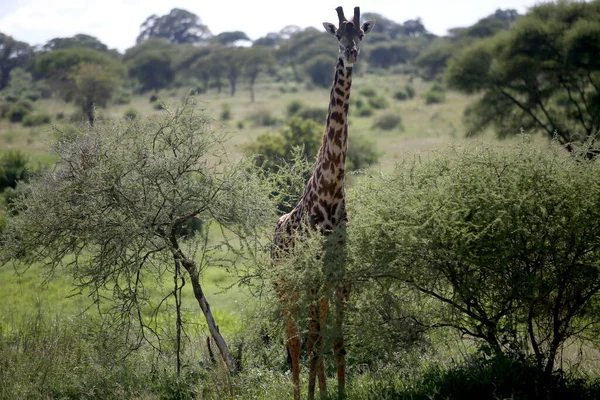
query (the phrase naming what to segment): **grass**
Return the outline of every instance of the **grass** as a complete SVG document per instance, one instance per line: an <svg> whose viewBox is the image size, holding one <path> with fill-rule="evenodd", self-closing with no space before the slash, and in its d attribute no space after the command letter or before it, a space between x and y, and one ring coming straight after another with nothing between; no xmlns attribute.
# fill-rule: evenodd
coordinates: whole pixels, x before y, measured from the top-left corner
<svg viewBox="0 0 600 400"><path fill-rule="evenodd" d="M92 301L85 294L77 294L70 276L61 270L49 281L47 273L40 265L34 265L21 274L17 274L8 266L0 267L0 363L15 357L14 375L2 375L0 367L0 399L21 393L25 397L77 397L104 398L234 398L279 399L291 397L291 380L284 370L261 368L245 371L234 377L190 364L186 370L187 381L175 378L171 370L165 369L156 377L149 366L155 354L149 349L134 357L131 364L124 363L117 367L103 360L102 350L93 346L85 327L68 334L68 323L95 314L86 312ZM462 122L462 113L473 98L453 92L447 92L446 103L425 105L425 96L431 84L417 79L409 83L415 90L414 99L396 100L394 94L409 84L408 77L359 74L354 77L351 103L361 98L367 103L367 98L359 92L370 94L371 87L388 103L387 108L374 111L368 118L355 115L351 106L349 118L350 147L354 136L363 136L374 141L381 156L378 164L372 168L388 171L404 157L425 156L441 150L467 133ZM239 84L236 96L232 98L225 89L220 95L213 90L196 98L212 118L219 119L226 107L229 115L221 124L230 135L229 150L233 155L242 154L242 147L262 133L279 131L281 125L255 126L250 117L266 109L275 120L285 121L288 104L295 101L316 108L327 109L330 89L305 89L303 85L296 85L300 90L284 90L284 85L264 76L256 83L256 102L251 102L247 85ZM218 323L227 340L238 336L247 323L245 310L256 304L248 292L235 286L235 278L222 268L212 267L203 270L202 285ZM29 155L34 163L51 164L55 159L48 149L55 137L51 126L27 127L2 120L0 124L0 152L17 148ZM387 391L393 397L404 384L407 389L413 380L397 377L397 371L387 371L388 375L375 373L362 375L357 372L349 387L349 399L387 398L381 394ZM39 342L58 343L59 347L50 347L56 353L38 355L46 366L26 361L36 359L36 353L12 353L6 341L16 340L12 335L31 330L31 323L44 314L44 324L50 324L46 337L39 333ZM63 385L44 389L38 375L30 374L41 391L4 393L2 378L22 376L21 389L27 389L28 369L55 365L54 382ZM108 109L99 109L99 118L123 119L128 110L135 109L140 118L158 113L146 94L133 96L129 104L113 104ZM52 116L52 124L66 124L76 108L56 98L36 101L36 111ZM187 320L196 324L204 336L202 315L189 284L184 287L183 306ZM421 373L428 363L461 358L464 348L445 346L445 338L432 338L433 343L441 344L438 358L433 361L422 360L412 366ZM394 113L401 117L402 129L387 130L374 127L374 122L382 117ZM186 96L187 89L181 88L173 95L171 90L157 93L167 104L176 105ZM172 285L172 278L164 277L163 281L154 283L157 293L162 288L167 291ZM206 348L198 340L197 348L188 349L191 353L200 352L206 357ZM81 367L82 371L72 372L72 364ZM336 382L331 378L329 385L331 394ZM278 342L273 345L283 352L283 344ZM483 136L493 142L492 134L488 132ZM64 113L65 119L56 120L58 113ZM214 233L211 240L218 241L218 234ZM77 355L79 362L68 359ZM166 312L164 318L173 318Z"/></svg>

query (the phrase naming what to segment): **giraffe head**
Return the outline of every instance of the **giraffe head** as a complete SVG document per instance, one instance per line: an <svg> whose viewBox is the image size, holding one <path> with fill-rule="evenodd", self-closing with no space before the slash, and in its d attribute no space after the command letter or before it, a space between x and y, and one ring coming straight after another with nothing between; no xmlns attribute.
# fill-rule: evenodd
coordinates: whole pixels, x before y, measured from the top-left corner
<svg viewBox="0 0 600 400"><path fill-rule="evenodd" d="M336 37L339 43L340 52L339 56L343 60L345 65L350 66L357 61L358 55L360 50L359 45L366 34L371 31L375 24L375 20L371 20L365 21L360 27L360 7L354 7L354 16L352 20L347 20L344 16L342 7L336 7L339 19L339 26L336 30L336 25L326 22L322 23L327 32Z"/></svg>

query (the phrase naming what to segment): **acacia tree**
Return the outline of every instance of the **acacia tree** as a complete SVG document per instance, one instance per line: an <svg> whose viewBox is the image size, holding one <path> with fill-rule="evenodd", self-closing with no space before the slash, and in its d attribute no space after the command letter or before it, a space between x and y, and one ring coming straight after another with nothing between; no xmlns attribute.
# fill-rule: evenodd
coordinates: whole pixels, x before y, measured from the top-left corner
<svg viewBox="0 0 600 400"><path fill-rule="evenodd" d="M487 124L492 124L501 136L518 134L522 127L526 130L539 129L549 138L556 137L568 150L574 150L573 143L580 143L596 136L600 131L600 63L597 56L600 52L600 26L596 23L600 17L600 1L589 2L570 2L548 3L533 7L528 14L518 20L511 31L476 43L465 50L452 61L448 69L449 86L469 94L482 93L480 99L467 109L465 116L473 134L478 132ZM598 149L591 146L589 155L595 154Z"/></svg>
<svg viewBox="0 0 600 400"><path fill-rule="evenodd" d="M116 69L100 65L86 63L80 65L73 71L69 75L73 83L73 98L75 103L80 106L89 123L93 125L95 116L95 107L105 107L115 91L121 84L119 73L121 69Z"/></svg>
<svg viewBox="0 0 600 400"><path fill-rule="evenodd" d="M250 93L251 101L254 102L255 100L254 85L259 74L263 69L272 68L275 64L275 60L274 51L269 48L261 46L255 46L253 47L241 50L242 52L242 58L245 72L249 80Z"/></svg>
<svg viewBox="0 0 600 400"><path fill-rule="evenodd" d="M219 330L201 283L202 270L223 260L222 250L209 246L208 235L209 224L216 224L223 230L238 233L238 238L270 217L271 206L258 182L244 163L225 160L224 134L213 129L215 122L196 112L189 102L184 106L145 121L101 122L74 133L63 134L55 147L59 161L54 171L46 171L24 188L26 195L12 207L18 215L10 219L1 243L4 250L0 255L26 266L42 261L52 272L62 265L70 271L81 290L89 290L98 304L110 296L114 305L107 310L116 311L125 323L137 328L137 340L160 345L160 321L157 316L165 306L165 299L173 295L180 311L182 288L189 279L196 300L205 317L210 333L229 369L236 367L225 340ZM153 295L169 272L176 286L165 293L162 302ZM202 222L203 229L193 236L185 226L194 219ZM177 331L177 350L181 344L181 332ZM196 248L201 249L201 257L196 257Z"/></svg>
<svg viewBox="0 0 600 400"><path fill-rule="evenodd" d="M407 313L396 318L415 321L423 327L450 327L483 343L492 353L531 356L538 367L540 390L546 391L556 367L556 358L567 341L580 342L597 338L600 316L597 312L600 298L600 165L596 160L574 159L557 145L547 148L525 143L515 148L493 149L480 143L465 149L456 149L427 161L403 164L390 176L368 181L352 193L354 214L348 237L354 260L351 275L382 282L381 288L389 288L391 296L381 296L387 301L396 297L401 303L409 292L422 304L431 307L421 312ZM411 307L398 303L400 309Z"/></svg>

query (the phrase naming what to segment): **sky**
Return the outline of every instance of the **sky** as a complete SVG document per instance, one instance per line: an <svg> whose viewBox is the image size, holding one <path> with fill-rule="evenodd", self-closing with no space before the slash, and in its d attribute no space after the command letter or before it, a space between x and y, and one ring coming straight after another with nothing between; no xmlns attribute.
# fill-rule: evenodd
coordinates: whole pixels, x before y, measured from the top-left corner
<svg viewBox="0 0 600 400"><path fill-rule="evenodd" d="M469 26L498 9L515 9L522 14L526 12L528 7L538 4L541 0L421 0L400 1L388 0L370 0L362 4L357 0L351 3L338 0L305 0L298 2L267 0L179 0L175 1L151 0L0 0L0 32L31 45L43 44L56 37L68 37L81 33L94 36L111 48L115 48L122 52L134 45L141 24L152 14L164 15L174 8L181 8L198 15L214 34L229 31L242 30L253 40L272 32L277 32L287 25L296 25L305 28L310 26L322 29L322 22L332 22L337 25L336 7L342 5L347 17L352 14L353 6L361 6L361 12L374 12L399 23L420 17L427 30L438 35L444 35L449 28Z"/></svg>

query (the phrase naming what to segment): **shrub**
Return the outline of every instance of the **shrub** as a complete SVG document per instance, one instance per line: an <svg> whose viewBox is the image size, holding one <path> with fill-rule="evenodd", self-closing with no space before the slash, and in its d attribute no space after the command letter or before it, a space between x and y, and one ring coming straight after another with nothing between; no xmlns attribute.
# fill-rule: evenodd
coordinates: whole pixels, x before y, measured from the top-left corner
<svg viewBox="0 0 600 400"><path fill-rule="evenodd" d="M377 93L376 93L375 89L374 89L370 87L366 87L359 90L359 93L364 96L370 98L375 97Z"/></svg>
<svg viewBox="0 0 600 400"><path fill-rule="evenodd" d="M287 116L290 117L294 116L296 113L300 111L300 109L304 108L304 103L299 100L293 100L287 104L286 108Z"/></svg>
<svg viewBox="0 0 600 400"><path fill-rule="evenodd" d="M232 118L231 111L231 106L227 103L223 103L221 109L221 111L220 118L225 121L229 120Z"/></svg>
<svg viewBox="0 0 600 400"><path fill-rule="evenodd" d="M29 176L29 159L22 151L8 151L0 155L0 192L9 187L14 188L16 187L18 181L26 181Z"/></svg>
<svg viewBox="0 0 600 400"><path fill-rule="evenodd" d="M401 116L396 112L387 112L377 117L373 125L374 128L385 130L392 130L398 128L402 129Z"/></svg>
<svg viewBox="0 0 600 400"><path fill-rule="evenodd" d="M269 110L262 108L256 110L248 115L248 119L253 122L255 126L273 126L277 124L279 120L273 116Z"/></svg>
<svg viewBox="0 0 600 400"><path fill-rule="evenodd" d="M325 124L328 110L318 107L307 107L299 110L295 115L303 119L309 119L314 121L320 124Z"/></svg>
<svg viewBox="0 0 600 400"><path fill-rule="evenodd" d="M368 106L364 106L357 109L357 115L360 117L369 117L373 115L374 113L374 111L370 106L366 105Z"/></svg>
<svg viewBox="0 0 600 400"><path fill-rule="evenodd" d="M139 114L137 110L131 107L125 111L124 116L127 119L135 119L137 118Z"/></svg>
<svg viewBox="0 0 600 400"><path fill-rule="evenodd" d="M405 87L405 91L409 98L409 99L413 99L416 93L414 87L410 86L412 85L407 84Z"/></svg>
<svg viewBox="0 0 600 400"><path fill-rule="evenodd" d="M64 112L61 111L57 113L55 117L57 119L55 120L60 120L64 119L65 115Z"/></svg>
<svg viewBox="0 0 600 400"><path fill-rule="evenodd" d="M380 154L377 149L375 142L361 135L352 135L349 141L347 156L347 170L350 171L368 168L377 162Z"/></svg>
<svg viewBox="0 0 600 400"><path fill-rule="evenodd" d="M10 106L6 116L11 122L21 122L26 115L32 112L33 106L31 102L26 100L22 100Z"/></svg>
<svg viewBox="0 0 600 400"><path fill-rule="evenodd" d="M114 99L114 103L117 104L121 105L128 104L131 102L131 96L132 98L131 92L124 90L120 90L115 94Z"/></svg>
<svg viewBox="0 0 600 400"><path fill-rule="evenodd" d="M388 107L388 101L382 96L373 96L368 99L368 102L371 107L375 109L384 109Z"/></svg>
<svg viewBox="0 0 600 400"><path fill-rule="evenodd" d="M153 109L158 110L164 110L165 108L165 104L162 100L158 98L153 104Z"/></svg>
<svg viewBox="0 0 600 400"><path fill-rule="evenodd" d="M154 93L150 96L149 101L150 103L154 103L158 101L159 99L158 95L155 93Z"/></svg>
<svg viewBox="0 0 600 400"><path fill-rule="evenodd" d="M22 123L25 126L37 126L50 123L51 119L51 118L48 114L44 113L31 113L29 114L28 114L23 118Z"/></svg>
<svg viewBox="0 0 600 400"><path fill-rule="evenodd" d="M356 188L350 237L355 267L365 273L393 277L381 285L405 285L422 304L428 303L427 313L411 315L426 326L450 326L474 339L492 354L533 354L541 384L549 381L559 350L575 336L586 337L600 320L600 313L595 311L595 300L600 293L600 272L597 267L600 251L600 163L579 157L576 161L557 144L547 147L524 140L516 148L496 147L480 143L454 149L423 161L408 161L378 183L369 180L369 190Z"/></svg>
<svg viewBox="0 0 600 400"><path fill-rule="evenodd" d="M410 99L408 93L404 90L399 90L394 93L394 98L397 100L402 101Z"/></svg>
<svg viewBox="0 0 600 400"><path fill-rule="evenodd" d="M426 95L425 102L427 105L444 103L446 101L446 97L445 92L433 91L429 91Z"/></svg>

